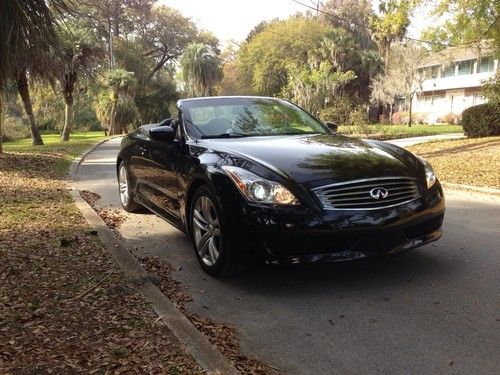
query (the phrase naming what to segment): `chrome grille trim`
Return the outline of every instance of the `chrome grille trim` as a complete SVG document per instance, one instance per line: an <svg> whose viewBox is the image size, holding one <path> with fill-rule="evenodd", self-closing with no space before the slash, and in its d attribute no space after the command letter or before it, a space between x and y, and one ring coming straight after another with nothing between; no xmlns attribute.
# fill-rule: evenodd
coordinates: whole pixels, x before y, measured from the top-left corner
<svg viewBox="0 0 500 375"><path fill-rule="evenodd" d="M327 185L312 189L321 202L325 210L372 210L392 207L408 203L419 198L420 196L415 178L407 177L382 177L375 178L355 180ZM376 188L385 188L389 193L386 199L375 200L371 196L369 191Z"/></svg>

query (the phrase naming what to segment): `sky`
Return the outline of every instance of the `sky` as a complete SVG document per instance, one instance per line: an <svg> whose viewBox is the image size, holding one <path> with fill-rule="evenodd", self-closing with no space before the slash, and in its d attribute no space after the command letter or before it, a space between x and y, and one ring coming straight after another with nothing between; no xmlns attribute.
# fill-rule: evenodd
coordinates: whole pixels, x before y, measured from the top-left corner
<svg viewBox="0 0 500 375"><path fill-rule="evenodd" d="M277 17L282 18L286 18L298 11L302 11L306 8L289 0L160 0L160 3L170 6L179 10L186 16L192 18L200 28L208 30L212 32L222 41L233 39L238 42L244 40L253 27L263 20L269 20ZM305 3L310 0L304 0Z"/></svg>
<svg viewBox="0 0 500 375"><path fill-rule="evenodd" d="M230 39L240 42L244 40L253 27L263 20L269 20L277 17L283 19L300 11L302 12L308 9L303 6L295 3L291 0L160 0L161 3L179 10L186 16L191 18L198 26L199 28L208 30L214 33L223 44ZM421 9L416 13L409 31L409 35L413 37L418 37L422 29L428 25L431 20L427 15L428 9ZM312 4L312 0L299 0L303 3L308 4ZM379 0L372 0L375 8Z"/></svg>

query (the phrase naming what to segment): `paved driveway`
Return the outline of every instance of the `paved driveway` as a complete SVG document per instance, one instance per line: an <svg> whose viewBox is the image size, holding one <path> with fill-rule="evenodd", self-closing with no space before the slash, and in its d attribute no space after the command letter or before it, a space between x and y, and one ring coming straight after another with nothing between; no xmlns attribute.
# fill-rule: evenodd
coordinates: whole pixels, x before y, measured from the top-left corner
<svg viewBox="0 0 500 375"><path fill-rule="evenodd" d="M492 198L476 198L468 193L449 193L443 240L403 255L354 262L285 268L254 268L229 280L217 280L204 275L198 265L190 244L182 233L151 214L131 215L120 229L139 255L158 255L179 269L174 276L185 285L193 299L188 308L204 316L234 325L240 333L242 346L246 352L291 374L449 374L500 374L500 340L500 203ZM79 170L79 188L97 192L102 196L101 205L108 207L118 207L114 160L119 146L119 140L113 140L102 145L89 155Z"/></svg>

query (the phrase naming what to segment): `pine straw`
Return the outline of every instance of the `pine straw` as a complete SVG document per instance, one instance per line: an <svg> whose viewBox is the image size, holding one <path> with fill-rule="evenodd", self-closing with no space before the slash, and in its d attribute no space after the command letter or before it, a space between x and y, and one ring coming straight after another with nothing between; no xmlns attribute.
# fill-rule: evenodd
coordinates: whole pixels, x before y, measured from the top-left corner
<svg viewBox="0 0 500 375"><path fill-rule="evenodd" d="M488 138L465 139L446 141L441 141L425 143L409 147L410 151L428 160L433 166L440 180L445 182L487 187L500 188L500 137L486 137Z"/></svg>
<svg viewBox="0 0 500 375"><path fill-rule="evenodd" d="M193 374L202 372L198 365L156 316L143 298L126 279L103 248L100 242L72 202L63 179L68 163L66 154L31 154L7 153L0 156L0 284L0 374L84 373Z"/></svg>

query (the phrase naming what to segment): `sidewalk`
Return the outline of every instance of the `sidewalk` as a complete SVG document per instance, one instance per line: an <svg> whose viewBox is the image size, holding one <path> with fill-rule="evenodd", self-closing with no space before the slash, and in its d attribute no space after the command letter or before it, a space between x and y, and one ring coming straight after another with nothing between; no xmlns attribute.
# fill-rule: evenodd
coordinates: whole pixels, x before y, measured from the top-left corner
<svg viewBox="0 0 500 375"><path fill-rule="evenodd" d="M406 138L390 140L385 141L401 147L408 147L417 144L433 141L442 140L446 140L461 139L465 138L465 135L461 133L451 133L449 134L443 134L439 135L425 136Z"/></svg>

